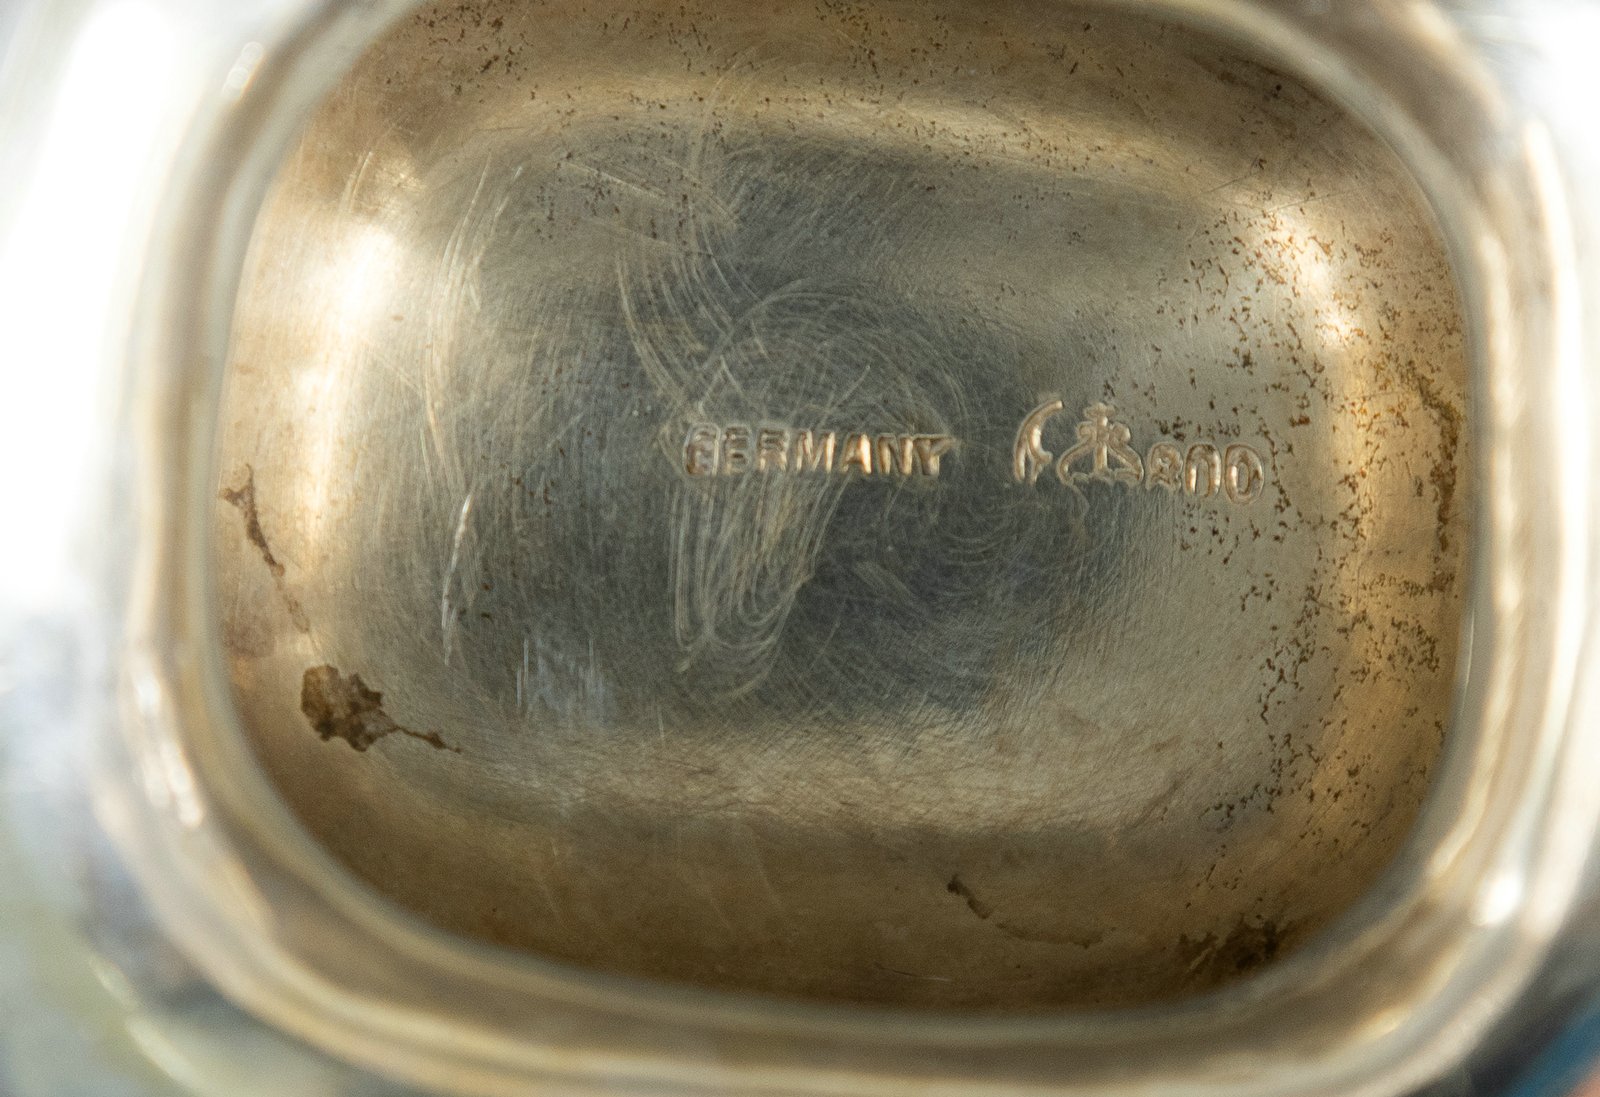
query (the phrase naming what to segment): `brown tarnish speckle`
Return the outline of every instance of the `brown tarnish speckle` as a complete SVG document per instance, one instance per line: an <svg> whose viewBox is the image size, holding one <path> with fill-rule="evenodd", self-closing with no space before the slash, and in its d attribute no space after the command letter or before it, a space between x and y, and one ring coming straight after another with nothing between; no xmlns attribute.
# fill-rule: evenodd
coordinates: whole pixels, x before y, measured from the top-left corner
<svg viewBox="0 0 1600 1097"><path fill-rule="evenodd" d="M1457 460L1460 450L1463 416L1461 410L1442 395L1436 382L1413 363L1407 362L1404 372L1413 385L1423 406L1436 417L1441 438L1439 454L1427 477L1435 490L1437 509L1437 537L1441 556L1450 549L1448 529L1453 509L1457 475ZM1453 577L1442 560L1432 586L1437 590L1448 586Z"/></svg>
<svg viewBox="0 0 1600 1097"><path fill-rule="evenodd" d="M1102 931L1068 934L1052 934L1035 932L998 919L990 922L993 927L1005 935L1016 940L1038 944L1070 944L1086 949L1102 942L1105 938ZM955 874L946 886L947 891L963 899L972 913L981 920L990 921L993 909L990 905L981 901L959 876Z"/></svg>
<svg viewBox="0 0 1600 1097"><path fill-rule="evenodd" d="M947 891L962 898L974 915L981 919L987 920L993 911L986 904L982 903L957 875L952 877L947 886Z"/></svg>
<svg viewBox="0 0 1600 1097"><path fill-rule="evenodd" d="M382 693L367 687L358 673L346 677L329 664L307 668L302 680L301 709L313 728L325 742L337 737L344 740L356 751L363 752L374 743L388 735L397 733L426 742L436 749L460 753L460 749L449 745L435 732L421 733L398 725L382 708Z"/></svg>
<svg viewBox="0 0 1600 1097"><path fill-rule="evenodd" d="M244 483L236 488L225 488L219 494L219 498L239 510L245 523L245 536L257 549L272 576L295 628L302 633L309 633L309 622L300 604L287 588L284 565L275 557L262 527L256 498L253 466L246 464Z"/></svg>
<svg viewBox="0 0 1600 1097"><path fill-rule="evenodd" d="M1231 977L1247 973L1272 961L1278 954L1286 931L1274 920L1269 918L1256 922L1244 918L1220 941L1213 933L1194 940L1185 936L1179 938L1178 947L1181 959L1191 974L1207 985Z"/></svg>
<svg viewBox="0 0 1600 1097"><path fill-rule="evenodd" d="M238 488L223 489L219 497L240 510L245 522L247 539L258 548L270 572L279 579L285 575L285 568L275 557L268 543L262 528L256 502L253 466L246 465L246 482Z"/></svg>

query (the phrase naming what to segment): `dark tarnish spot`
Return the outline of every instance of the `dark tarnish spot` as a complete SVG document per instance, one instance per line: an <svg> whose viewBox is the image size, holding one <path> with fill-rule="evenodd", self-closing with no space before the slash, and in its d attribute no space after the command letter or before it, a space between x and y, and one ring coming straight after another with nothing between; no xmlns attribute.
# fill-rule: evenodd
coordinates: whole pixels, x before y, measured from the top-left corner
<svg viewBox="0 0 1600 1097"><path fill-rule="evenodd" d="M420 733L399 725L382 709L382 693L368 688L358 673L346 677L329 664L307 668L302 681L301 710L324 742L336 737L344 740L356 751L363 752L374 743L388 735L397 733L423 741L436 749L460 753L460 749L449 745L435 732Z"/></svg>
<svg viewBox="0 0 1600 1097"><path fill-rule="evenodd" d="M952 877L947 886L947 891L962 898L974 915L981 919L988 919L992 912L991 908L981 902L957 875Z"/></svg>
<svg viewBox="0 0 1600 1097"><path fill-rule="evenodd" d="M284 566L274 555L262 527L256 499L253 466L245 465L245 482L237 488L225 488L219 494L219 498L238 509L244 520L246 537L256 547L274 580L294 626L302 633L309 632L309 622L297 599L289 592L286 583Z"/></svg>
<svg viewBox="0 0 1600 1097"><path fill-rule="evenodd" d="M1279 952L1284 934L1275 920L1266 919L1256 923L1243 918L1221 941L1212 933L1196 940L1180 936L1178 944L1180 958L1197 982L1207 985L1249 972L1271 962Z"/></svg>
<svg viewBox="0 0 1600 1097"><path fill-rule="evenodd" d="M1104 938L1104 933L1099 931L1086 933L1062 935L1035 932L1001 920L994 920L990 924L1003 934L1014 939L1031 943L1059 945L1070 944L1086 949L1100 943ZM959 876L955 874L946 885L947 891L963 899L972 913L981 920L989 921L994 911L992 906L981 901Z"/></svg>
<svg viewBox="0 0 1600 1097"><path fill-rule="evenodd" d="M220 498L240 510L245 522L247 538L260 552L265 563L274 577L281 578L286 573L283 565L275 558L262 528L256 501L253 466L246 465L246 481L240 487L225 489L220 492Z"/></svg>

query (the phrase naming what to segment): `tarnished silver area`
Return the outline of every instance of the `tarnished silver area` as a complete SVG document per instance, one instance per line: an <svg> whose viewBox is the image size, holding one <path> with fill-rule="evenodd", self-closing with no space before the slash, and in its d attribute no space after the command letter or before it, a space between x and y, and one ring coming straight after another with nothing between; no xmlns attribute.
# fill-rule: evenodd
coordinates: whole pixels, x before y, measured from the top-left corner
<svg viewBox="0 0 1600 1097"><path fill-rule="evenodd" d="M1468 518L1464 356L1456 291L1426 202L1387 146L1308 87L1194 31L1094 9L930 2L861 5L443 4L397 23L325 102L277 177L257 224L232 330L211 534L234 700L260 761L301 822L353 873L439 927L600 970L834 1001L1003 1008L1144 1003L1214 986L1288 953L1369 889L1409 832L1445 734L1461 625Z"/></svg>

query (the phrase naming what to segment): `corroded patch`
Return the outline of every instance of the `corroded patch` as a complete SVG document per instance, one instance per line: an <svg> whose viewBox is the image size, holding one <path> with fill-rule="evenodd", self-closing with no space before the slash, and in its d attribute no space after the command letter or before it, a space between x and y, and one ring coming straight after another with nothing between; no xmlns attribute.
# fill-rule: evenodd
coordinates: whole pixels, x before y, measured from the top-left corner
<svg viewBox="0 0 1600 1097"><path fill-rule="evenodd" d="M369 688L358 673L345 677L330 664L310 667L304 673L301 690L301 710L322 740L342 739L357 752L364 752L379 740L396 733L420 740L439 750L460 751L445 742L436 732L421 733L399 725L383 709L381 692Z"/></svg>

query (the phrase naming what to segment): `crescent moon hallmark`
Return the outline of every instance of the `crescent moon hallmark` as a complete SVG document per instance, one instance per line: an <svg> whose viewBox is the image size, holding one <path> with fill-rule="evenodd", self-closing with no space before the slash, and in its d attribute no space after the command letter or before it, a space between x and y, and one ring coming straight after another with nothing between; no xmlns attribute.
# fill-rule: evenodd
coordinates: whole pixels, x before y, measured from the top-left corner
<svg viewBox="0 0 1600 1097"><path fill-rule="evenodd" d="M1142 457L1132 445L1132 430L1117 419L1115 407L1101 400L1084 407L1072 443L1058 455L1044 447L1045 427L1066 408L1062 399L1051 399L1034 408L1021 422L1013 448L1013 479L1031 486L1048 470L1068 488L1092 480L1182 492L1193 497L1225 496L1233 504L1248 505L1261 496L1266 480L1266 466L1258 451L1245 443L1232 443L1223 448L1206 441L1194 442L1185 450L1169 439L1154 442Z"/></svg>

